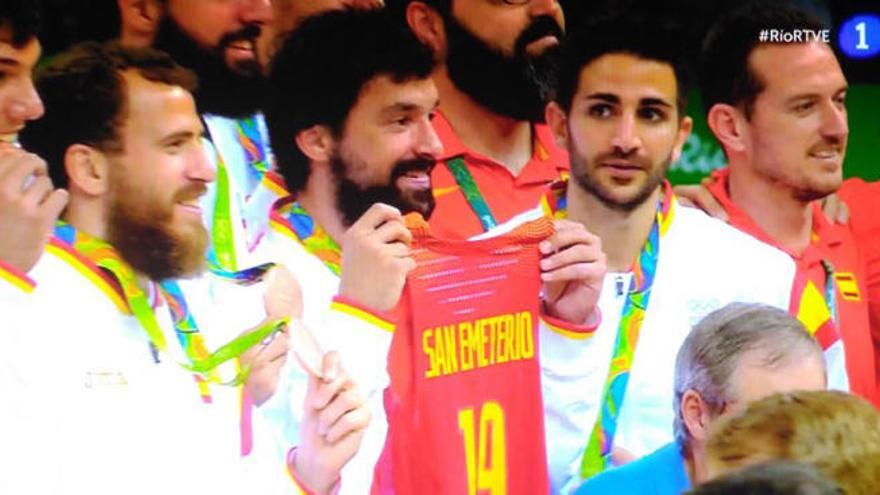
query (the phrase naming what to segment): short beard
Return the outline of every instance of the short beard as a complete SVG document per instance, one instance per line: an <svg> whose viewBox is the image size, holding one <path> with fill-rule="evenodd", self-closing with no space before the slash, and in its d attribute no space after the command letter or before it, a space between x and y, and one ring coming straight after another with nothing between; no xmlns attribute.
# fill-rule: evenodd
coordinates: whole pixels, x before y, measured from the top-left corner
<svg viewBox="0 0 880 495"><path fill-rule="evenodd" d="M672 161L671 153L664 161L663 165L655 170L649 175L641 188L629 199L622 201L616 198L590 173L586 161L574 150L570 149L571 175L580 187L596 198L609 209L625 212L631 212L646 202L663 182Z"/></svg>
<svg viewBox="0 0 880 495"><path fill-rule="evenodd" d="M828 184L823 183L821 184L815 183L805 184L800 187L795 187L793 191L793 197L798 201L805 203L809 203L814 201L821 200L838 191L842 184L843 179L841 175L834 183Z"/></svg>
<svg viewBox="0 0 880 495"><path fill-rule="evenodd" d="M382 203L397 208L403 214L418 212L426 219L430 217L435 207L435 200L432 189L416 191L410 194L403 193L396 185L396 180L407 171L413 169L426 169L429 174L434 165L433 160L427 160L417 159L400 162L394 167L389 185L362 187L350 179L347 172L349 166L343 157L337 151L331 159L331 169L336 185L336 205L343 218L343 224L348 227L355 223L370 207L377 203Z"/></svg>
<svg viewBox="0 0 880 495"><path fill-rule="evenodd" d="M518 38L515 44L513 56L507 56L478 38L454 18L451 13L445 15L445 25L448 41L448 47L446 64L449 76L457 88L494 113L522 121L543 122L545 105L552 97L553 89L556 85L556 73L559 51L558 45L549 49L539 56L533 57L526 52L526 45L548 34L555 35L561 41L563 34L562 29L553 17L543 16L535 19Z"/></svg>
<svg viewBox="0 0 880 495"><path fill-rule="evenodd" d="M107 222L108 228L108 241L119 253L122 258L137 272L145 275L154 281L192 277L204 271L206 264L205 257L209 240L208 232L203 226L193 230L189 236L179 232L173 232L169 225L174 212L160 211L156 208L146 208L132 200L141 194L136 190L120 184L111 200Z"/></svg>
<svg viewBox="0 0 880 495"><path fill-rule="evenodd" d="M798 188L794 190L793 195L794 199L803 203L809 203L814 201L823 199L835 192L839 188L829 191L822 191L815 188Z"/></svg>
<svg viewBox="0 0 880 495"><path fill-rule="evenodd" d="M193 93L200 113L214 114L234 118L246 117L254 114L263 107L268 85L259 63L245 64L235 69L230 68L225 62L223 53L225 48L230 42L240 39L254 39L260 35L260 26L249 26L238 32L225 35L216 48L210 49L201 47L185 33L170 15L165 15L160 23L153 46L170 54L177 63L195 72L198 78L198 89Z"/></svg>

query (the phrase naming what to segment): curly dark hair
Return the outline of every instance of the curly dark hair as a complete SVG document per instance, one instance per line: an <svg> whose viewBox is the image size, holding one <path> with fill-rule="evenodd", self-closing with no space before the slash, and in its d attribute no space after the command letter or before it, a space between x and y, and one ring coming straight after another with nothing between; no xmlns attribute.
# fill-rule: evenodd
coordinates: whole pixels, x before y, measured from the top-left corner
<svg viewBox="0 0 880 495"><path fill-rule="evenodd" d="M560 62L556 100L564 109L570 110L573 98L577 91L583 68L606 54L620 53L629 54L642 59L660 62L671 66L675 74L677 86L677 107L679 116L684 117L687 104L687 98L692 80L691 71L681 44L680 27L669 20L656 18L627 11L612 11L588 19L571 31L571 35L563 44L562 57Z"/></svg>
<svg viewBox="0 0 880 495"><path fill-rule="evenodd" d="M11 29L11 40L14 47L19 48L35 37L40 31L41 7L39 0L2 0L0 3L0 29Z"/></svg>
<svg viewBox="0 0 880 495"><path fill-rule="evenodd" d="M429 78L435 64L430 50L418 41L409 29L390 14L381 10L368 11L340 10L309 18L285 39L273 60L269 74L270 100L265 112L270 138L279 168L291 191L299 191L304 188L310 175L310 162L295 143L295 135L315 125L325 125L335 133L340 133L351 109L355 106L362 90L368 82L380 76L389 76L395 83Z"/></svg>
<svg viewBox="0 0 880 495"><path fill-rule="evenodd" d="M37 72L36 87L44 103L45 113L42 118L30 123L19 136L23 146L46 160L52 180L60 187L66 187L68 182L63 162L66 151L73 144L85 144L107 152L119 152L125 148L118 133L127 117L127 89L123 72L133 70L147 80L182 87L192 92L196 86L196 78L193 73L177 64L166 53L150 48L124 47L116 43L87 42L74 46Z"/></svg>

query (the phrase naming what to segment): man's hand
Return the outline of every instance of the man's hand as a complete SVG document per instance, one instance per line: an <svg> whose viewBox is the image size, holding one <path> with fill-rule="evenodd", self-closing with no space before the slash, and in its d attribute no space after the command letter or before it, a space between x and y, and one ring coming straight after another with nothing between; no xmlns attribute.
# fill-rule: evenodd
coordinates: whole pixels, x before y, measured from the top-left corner
<svg viewBox="0 0 880 495"><path fill-rule="evenodd" d="M35 265L51 235L54 224L67 202L68 196L67 191L54 189L44 161L35 155L11 146L3 145L0 149L0 233L0 259L19 270L26 273Z"/></svg>
<svg viewBox="0 0 880 495"><path fill-rule="evenodd" d="M701 185L680 185L673 188L675 194L681 204L698 208L713 217L725 222L729 221L728 215L722 206L715 198L708 189L708 185L712 184L715 180L710 176L703 179Z"/></svg>
<svg viewBox="0 0 880 495"><path fill-rule="evenodd" d="M401 295L407 275L416 265L410 254L409 246L413 237L405 225L402 214L397 209L387 205L377 203L365 212L345 233L342 243L342 277L339 294L374 310L387 311L395 307Z"/></svg>
<svg viewBox="0 0 880 495"><path fill-rule="evenodd" d="M827 196L821 200L823 212L829 222L844 225L849 221L849 209L845 202L836 193Z"/></svg>
<svg viewBox="0 0 880 495"><path fill-rule="evenodd" d="M601 248L601 240L596 236L588 232L582 224L566 220L555 220L556 232L538 246L543 257L540 263L544 300L544 312L550 316L577 325L596 323L598 301L606 271L606 258Z"/></svg>
<svg viewBox="0 0 880 495"><path fill-rule="evenodd" d="M304 416L300 428L300 441L294 460L294 469L298 478L304 482L308 488L320 494L330 493L339 478L342 468L357 452L365 430L370 420L370 414L363 397L350 377L342 370L338 353L330 352L323 356L321 377L310 374L304 408Z"/></svg>
<svg viewBox="0 0 880 495"><path fill-rule="evenodd" d="M252 399L258 407L274 395L280 380L280 373L286 361L290 340L289 332L284 330L272 334L261 343L242 354L239 359L242 366L249 366L250 370L245 385ZM300 286L285 266L277 265L266 274L266 284L263 296L266 315L264 323L284 318L296 321L302 316L302 294Z"/></svg>
<svg viewBox="0 0 880 495"><path fill-rule="evenodd" d="M260 406L275 394L281 375L281 371L286 361L289 343L289 337L286 329L270 334L264 341L245 352L238 358L242 367L249 367L247 379L244 385L255 405Z"/></svg>

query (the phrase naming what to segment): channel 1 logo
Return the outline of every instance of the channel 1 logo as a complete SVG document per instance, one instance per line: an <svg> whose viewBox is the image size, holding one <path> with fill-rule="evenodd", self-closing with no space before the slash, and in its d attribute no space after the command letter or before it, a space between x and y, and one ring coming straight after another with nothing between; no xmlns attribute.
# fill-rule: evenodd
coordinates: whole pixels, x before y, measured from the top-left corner
<svg viewBox="0 0 880 495"><path fill-rule="evenodd" d="M880 16L872 14L855 15L843 23L839 31L839 44L841 51L851 58L862 59L873 57L880 53Z"/></svg>

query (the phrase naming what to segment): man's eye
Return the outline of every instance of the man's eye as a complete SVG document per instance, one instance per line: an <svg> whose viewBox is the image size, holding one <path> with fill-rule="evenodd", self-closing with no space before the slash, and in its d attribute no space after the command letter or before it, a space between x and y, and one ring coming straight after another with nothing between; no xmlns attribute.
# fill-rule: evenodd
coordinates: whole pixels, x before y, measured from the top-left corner
<svg viewBox="0 0 880 495"><path fill-rule="evenodd" d="M171 141L166 144L166 148L167 148L173 151L176 151L180 149L185 146L186 142L185 140L173 140L175 141Z"/></svg>
<svg viewBox="0 0 880 495"><path fill-rule="evenodd" d="M608 117L612 115L612 107L609 105L602 104L600 105L594 105L589 108L588 112L591 116L600 118L604 118Z"/></svg>
<svg viewBox="0 0 880 495"><path fill-rule="evenodd" d="M665 112L659 109L647 107L639 110L640 117L646 120L654 122L664 120L666 116Z"/></svg>
<svg viewBox="0 0 880 495"><path fill-rule="evenodd" d="M797 104L794 108L796 112L804 112L809 110L814 106L814 102L812 101L808 101L801 103Z"/></svg>

